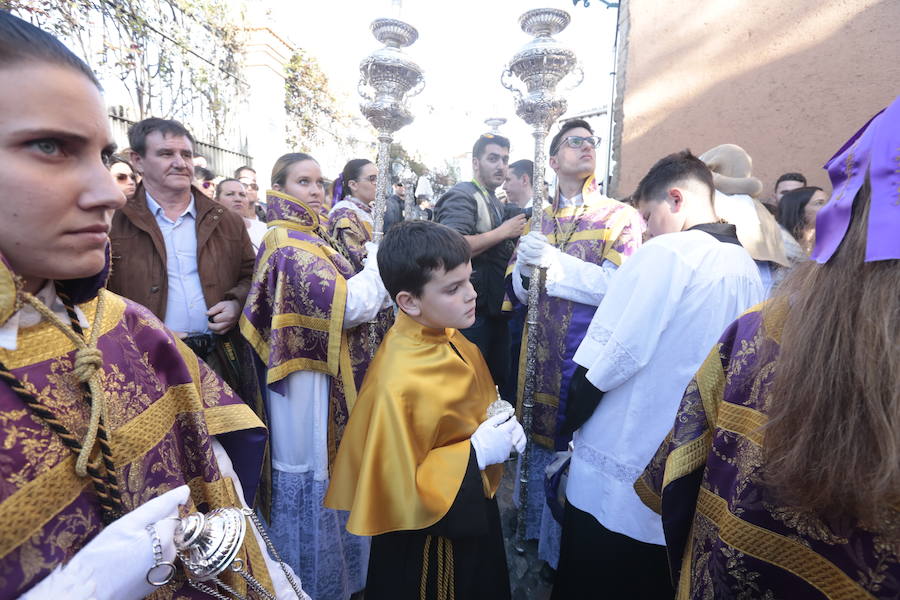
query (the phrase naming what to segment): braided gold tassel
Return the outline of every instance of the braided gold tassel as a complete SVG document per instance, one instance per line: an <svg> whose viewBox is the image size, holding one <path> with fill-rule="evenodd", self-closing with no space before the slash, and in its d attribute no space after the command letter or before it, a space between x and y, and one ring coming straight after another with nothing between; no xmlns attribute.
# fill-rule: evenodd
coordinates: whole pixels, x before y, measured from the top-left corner
<svg viewBox="0 0 900 600"><path fill-rule="evenodd" d="M102 317L105 306L106 290L101 289L98 295L98 302L89 338L86 343L71 327L68 327L51 309L29 292L21 292L22 299L67 336L76 345L74 372L79 381L88 384L92 399L89 426L76 461L76 473L81 477L88 477L88 464L96 442L101 420L107 422L105 395L100 378L100 370L103 364L103 354L97 347L102 325Z"/></svg>

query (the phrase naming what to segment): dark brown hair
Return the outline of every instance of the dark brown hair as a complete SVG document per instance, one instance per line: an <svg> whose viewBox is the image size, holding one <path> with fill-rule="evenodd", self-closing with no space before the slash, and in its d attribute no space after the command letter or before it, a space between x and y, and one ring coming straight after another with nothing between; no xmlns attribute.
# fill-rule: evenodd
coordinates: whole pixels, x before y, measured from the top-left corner
<svg viewBox="0 0 900 600"><path fill-rule="evenodd" d="M65 45L52 35L4 10L0 10L0 66L7 67L18 63L31 62L43 62L71 68L82 73L100 90L101 87L94 73L87 64L68 49Z"/></svg>
<svg viewBox="0 0 900 600"><path fill-rule="evenodd" d="M769 423L764 430L766 459L765 478L781 503L832 517L853 517L872 523L877 514L900 499L900 364L895 353L900 345L900 260L864 262L869 211L870 187L868 178L854 200L850 226L838 250L825 265L810 261L799 265L783 283L769 307L790 305L784 324L768 402Z"/></svg>

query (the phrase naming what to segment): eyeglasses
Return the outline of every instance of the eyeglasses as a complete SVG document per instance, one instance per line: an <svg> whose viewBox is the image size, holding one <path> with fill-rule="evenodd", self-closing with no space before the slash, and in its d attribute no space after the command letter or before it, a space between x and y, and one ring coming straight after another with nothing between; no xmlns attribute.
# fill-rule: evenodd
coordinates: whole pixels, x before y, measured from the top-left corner
<svg viewBox="0 0 900 600"><path fill-rule="evenodd" d="M215 185L213 181L202 181L202 186L204 189L208 189L215 186L213 185Z"/></svg>
<svg viewBox="0 0 900 600"><path fill-rule="evenodd" d="M133 174L119 173L115 175L115 177L117 182L123 183L129 179L136 182L136 176Z"/></svg>
<svg viewBox="0 0 900 600"><path fill-rule="evenodd" d="M378 178L377 174L375 174L364 178L363 179L368 181L369 182L374 184L377 182L377 178Z"/></svg>
<svg viewBox="0 0 900 600"><path fill-rule="evenodd" d="M598 136L590 136L586 137L580 136L568 136L560 141L557 146L556 151L558 151L562 146L564 144L571 148L576 149L581 149L586 142L588 144L595 149L599 144L601 140Z"/></svg>

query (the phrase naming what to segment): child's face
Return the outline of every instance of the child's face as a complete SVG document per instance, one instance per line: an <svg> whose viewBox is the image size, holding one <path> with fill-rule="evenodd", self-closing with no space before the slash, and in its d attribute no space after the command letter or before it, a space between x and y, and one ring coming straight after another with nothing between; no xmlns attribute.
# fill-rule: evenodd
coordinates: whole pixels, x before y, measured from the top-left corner
<svg viewBox="0 0 900 600"><path fill-rule="evenodd" d="M475 319L476 293L470 281L470 276L472 271L471 262L466 262L449 271L441 269L433 272L430 279L423 289L421 296L417 297L409 296L402 308L417 321L427 327L440 329L445 328L463 329L472 326Z"/></svg>

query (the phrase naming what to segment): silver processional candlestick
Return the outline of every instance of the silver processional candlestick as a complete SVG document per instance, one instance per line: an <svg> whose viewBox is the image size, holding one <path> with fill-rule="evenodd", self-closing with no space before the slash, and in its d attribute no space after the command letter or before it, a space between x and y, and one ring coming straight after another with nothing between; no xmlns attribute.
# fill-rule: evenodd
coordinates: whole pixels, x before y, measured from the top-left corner
<svg viewBox="0 0 900 600"><path fill-rule="evenodd" d="M526 11L519 19L520 27L534 38L515 54L501 76L501 83L514 94L517 115L532 127L535 142L533 184L533 208L530 230L541 232L545 195L544 184L545 154L544 145L550 127L567 109L567 100L556 92L556 88L562 79L574 71L582 72L574 53L551 37L568 26L571 17L565 10L545 8ZM522 554L525 549L525 527L532 442L532 414L535 396L538 313L538 300L545 278L545 269L538 269L531 279L528 294L526 357L524 391L522 405L522 424L528 444L521 458L515 549ZM525 92L511 84L513 76L525 84Z"/></svg>
<svg viewBox="0 0 900 600"><path fill-rule="evenodd" d="M376 162L378 172L373 220L373 239L377 244L383 236L383 222L390 183L390 147L395 132L413 121L413 117L406 105L405 100L421 92L424 87L423 70L403 52L402 48L413 44L418 38L417 30L403 21L383 17L372 22L371 30L376 39L385 45L362 60L360 64L360 79L358 90L364 101L361 105L362 113L378 132L378 152Z"/></svg>

